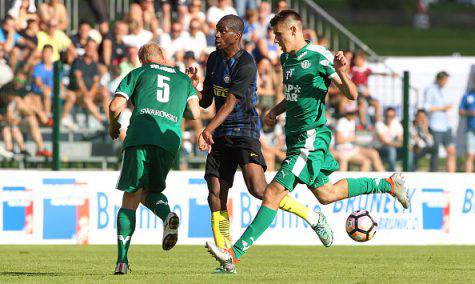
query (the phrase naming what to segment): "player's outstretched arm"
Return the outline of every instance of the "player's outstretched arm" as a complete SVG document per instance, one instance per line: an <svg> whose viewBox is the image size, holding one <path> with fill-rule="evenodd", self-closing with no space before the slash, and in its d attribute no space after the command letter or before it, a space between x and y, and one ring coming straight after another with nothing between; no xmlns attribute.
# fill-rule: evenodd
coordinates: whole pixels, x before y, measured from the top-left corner
<svg viewBox="0 0 475 284"><path fill-rule="evenodd" d="M264 120L263 122L267 125L271 126L275 124L277 116L278 116L286 111L286 103L284 98L281 102L276 105L265 115Z"/></svg>
<svg viewBox="0 0 475 284"><path fill-rule="evenodd" d="M332 76L331 79L334 83L344 95L347 98L351 100L356 100L358 95L357 88L351 80L348 75L348 67L349 65L342 51L339 51L334 58L334 67L338 76Z"/></svg>
<svg viewBox="0 0 475 284"><path fill-rule="evenodd" d="M184 115L185 118L188 119L195 120L200 118L200 110L199 99L196 97L195 97L188 100L186 109Z"/></svg>
<svg viewBox="0 0 475 284"><path fill-rule="evenodd" d="M116 95L109 105L109 117L110 121L109 128L109 133L112 139L114 140L118 138L120 133L120 128L121 126L118 120L121 113L125 108L127 103L127 99L124 97L120 95Z"/></svg>
<svg viewBox="0 0 475 284"><path fill-rule="evenodd" d="M203 131L201 135L206 142L206 143L210 145L214 144L212 137L212 133L225 121L227 117L231 114L239 100L233 93L229 93L223 106L222 106L208 125Z"/></svg>

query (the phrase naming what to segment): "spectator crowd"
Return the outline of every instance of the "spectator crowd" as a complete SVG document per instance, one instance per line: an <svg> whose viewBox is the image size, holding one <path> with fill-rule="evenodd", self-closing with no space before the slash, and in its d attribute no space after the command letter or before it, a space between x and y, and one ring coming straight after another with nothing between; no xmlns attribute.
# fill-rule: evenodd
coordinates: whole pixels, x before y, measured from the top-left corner
<svg viewBox="0 0 475 284"><path fill-rule="evenodd" d="M81 20L76 32L66 34L70 17L64 5L58 0L49 0L37 6L33 0L16 0L1 23L0 34L0 126L4 147L0 147L0 157L11 158L15 155L33 155L26 150L23 136L26 132L36 145L36 156L51 157L51 151L44 146L41 128L52 127L53 63L58 60L62 61L63 70L61 86L61 126L64 131L77 132L84 128L96 128L101 131L108 126L108 106L115 89L126 74L139 66L138 49L147 42L156 41L165 49L169 64L183 71L189 67L196 67L202 83L204 77L207 57L214 49L214 36L216 24L225 14L241 15L245 23L242 46L255 57L258 68L258 111L262 117L278 102L283 99L282 70L279 60L281 51L268 24L274 13L287 8L286 1L279 1L273 12L269 2L253 0L228 0L175 0L171 1L135 0L122 18L110 24L101 1L89 1L96 17ZM403 143L403 129L395 108L391 106L384 108L368 87L368 77L398 75L373 72L367 65L365 52L346 50L345 55L351 64L349 73L359 92L357 102L349 101L332 85L327 98L327 120L334 133L332 152L341 165L341 170L380 171L397 169ZM456 171L456 154L451 130L447 123L447 111L456 106L448 104L443 89L450 75L441 71L436 77L435 84L426 90L424 108L418 110L410 130L411 136L410 142L414 169L418 169L420 158L430 154L430 171L438 171L439 145L444 146L447 154L447 171ZM274 127L263 126L261 140L264 155L270 170L285 157L284 116ZM198 134L214 115L213 106L203 111L201 120L183 122L182 168L186 169L188 158L206 155L196 148ZM475 148L475 92L465 95L460 106L460 115L467 119L467 135L468 153L465 166L467 171L473 171ZM307 28L304 33L308 41L328 47L327 37ZM123 139L131 108L121 118ZM95 123L85 124L78 120L77 114L88 115Z"/></svg>

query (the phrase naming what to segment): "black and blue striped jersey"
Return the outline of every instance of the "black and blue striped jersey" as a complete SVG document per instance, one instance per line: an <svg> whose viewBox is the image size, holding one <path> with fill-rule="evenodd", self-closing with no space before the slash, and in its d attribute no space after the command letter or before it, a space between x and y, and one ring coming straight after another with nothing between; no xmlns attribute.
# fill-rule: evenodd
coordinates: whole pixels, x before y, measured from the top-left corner
<svg viewBox="0 0 475 284"><path fill-rule="evenodd" d="M215 51L211 53L208 59L206 67L206 74L203 89L205 94L213 94L217 112L223 106L229 93L232 93L239 101L236 105L233 111L219 127L215 131L213 137L232 136L259 138L261 126L260 126L258 114L256 110L257 98L257 66L252 56L246 50L241 50L228 61L225 58L221 51Z"/></svg>

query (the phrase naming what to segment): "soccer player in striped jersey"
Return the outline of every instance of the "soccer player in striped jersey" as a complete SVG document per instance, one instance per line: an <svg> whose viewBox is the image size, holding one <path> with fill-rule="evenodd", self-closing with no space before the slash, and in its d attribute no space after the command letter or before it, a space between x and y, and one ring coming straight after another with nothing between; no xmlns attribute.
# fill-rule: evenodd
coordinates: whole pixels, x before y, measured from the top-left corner
<svg viewBox="0 0 475 284"><path fill-rule="evenodd" d="M205 80L200 105L205 108L209 107L214 99L217 111L215 116L200 135L200 149L210 149L206 164L205 177L209 191L208 201L212 213L211 224L215 242L217 246L223 249L228 248L232 245L229 230L229 217L226 204L228 191L233 185L234 177L238 164L241 168L246 185L251 195L262 200L264 191L267 185L264 174L266 166L261 150L261 146L259 141L260 127L258 114L255 108L257 100L257 69L256 64L252 56L240 46L241 38L244 26L242 19L233 15L227 15L218 22L216 29L216 44L217 50L211 53L207 62ZM314 212L286 194L278 204L278 208L295 214L303 218L317 234L325 246L329 246L332 241L331 235L323 234L322 226L327 226L325 218L321 212ZM191 70L191 77L197 83L196 70ZM216 272L228 272L225 268L221 267Z"/></svg>
<svg viewBox="0 0 475 284"><path fill-rule="evenodd" d="M235 269L235 264L248 249L272 223L276 215L277 209L283 197L293 190L297 184L305 184L314 194L322 205L363 194L390 193L401 203L404 208L408 208L409 200L402 175L397 173L388 178L369 178L343 179L334 184L330 182L328 176L340 167L329 151L331 132L326 125L325 110L325 97L332 81L348 99L355 100L358 95L356 88L347 75L348 62L341 51L334 57L326 48L306 42L302 32L302 20L297 12L290 10L282 10L270 21L278 43L284 52L281 57L285 98L270 111L264 119L264 123L274 124L277 116L286 112L286 123L285 127L287 150L286 158L283 162L273 181L266 187L262 205L253 221L232 248L224 250L209 242L205 245L211 253L229 272ZM323 227L328 235L333 234L328 227Z"/></svg>

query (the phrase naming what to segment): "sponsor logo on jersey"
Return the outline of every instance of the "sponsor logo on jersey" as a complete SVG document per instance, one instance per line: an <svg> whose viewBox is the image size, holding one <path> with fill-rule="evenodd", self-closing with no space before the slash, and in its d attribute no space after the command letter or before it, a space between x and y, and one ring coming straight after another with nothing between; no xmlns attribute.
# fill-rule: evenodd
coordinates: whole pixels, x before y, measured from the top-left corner
<svg viewBox="0 0 475 284"><path fill-rule="evenodd" d="M299 60L304 57L307 53L307 51L304 52L296 58L298 59L296 60Z"/></svg>
<svg viewBox="0 0 475 284"><path fill-rule="evenodd" d="M229 89L221 87L221 86L214 84L213 85L213 91L215 96L220 97L227 97L228 93L229 93Z"/></svg>
<svg viewBox="0 0 475 284"><path fill-rule="evenodd" d="M301 63L301 67L304 69L308 69L311 65L310 61L309 60L305 60Z"/></svg>
<svg viewBox="0 0 475 284"><path fill-rule="evenodd" d="M297 101L298 99L298 93L299 95L301 91L301 87L297 85L288 84L284 84L284 93L287 101Z"/></svg>
<svg viewBox="0 0 475 284"><path fill-rule="evenodd" d="M146 114L153 115L165 118L171 121L176 123L178 122L178 118L175 116L164 111L160 110L153 109L147 108L145 108L140 110L140 114Z"/></svg>

